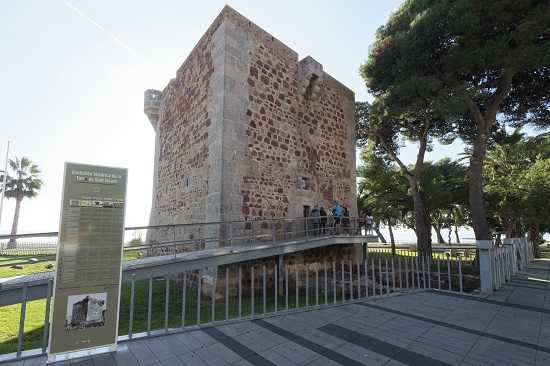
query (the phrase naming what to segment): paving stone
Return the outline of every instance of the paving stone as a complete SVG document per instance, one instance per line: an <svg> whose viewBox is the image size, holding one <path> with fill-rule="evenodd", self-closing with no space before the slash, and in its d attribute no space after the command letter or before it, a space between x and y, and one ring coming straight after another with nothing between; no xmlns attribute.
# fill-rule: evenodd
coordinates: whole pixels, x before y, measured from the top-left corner
<svg viewBox="0 0 550 366"><path fill-rule="evenodd" d="M96 366L116 366L116 363L113 357L113 353L107 353L103 354L97 355L92 358L93 360L93 365Z"/></svg>
<svg viewBox="0 0 550 366"><path fill-rule="evenodd" d="M159 362L159 360L152 352L147 345L148 344L147 340L140 340L138 341L128 342L127 344L130 351L135 357L138 361L140 366L147 366L152 365Z"/></svg>

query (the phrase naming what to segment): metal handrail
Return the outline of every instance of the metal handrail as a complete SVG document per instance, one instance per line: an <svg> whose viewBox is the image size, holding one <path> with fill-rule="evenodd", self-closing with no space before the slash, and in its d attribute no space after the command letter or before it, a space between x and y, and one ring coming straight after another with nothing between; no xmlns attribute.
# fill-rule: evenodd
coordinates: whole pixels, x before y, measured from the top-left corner
<svg viewBox="0 0 550 366"><path fill-rule="evenodd" d="M291 218L287 217L283 217L279 218L259 218L240 220L219 221L203 222L192 223L174 224L151 225L145 226L132 226L123 228L125 231L144 230L166 228L174 228L196 226L218 225L225 224L248 223L256 223L264 221L268 222L273 221L285 221L296 222L300 220L305 222L307 219L312 220L311 218L303 217L295 217ZM22 238L35 237L55 237L59 235L59 232L37 232L39 233L11 234L1 234L0 239ZM355 220L364 221L365 218L349 216L350 221ZM327 215L326 220L333 220L335 216Z"/></svg>

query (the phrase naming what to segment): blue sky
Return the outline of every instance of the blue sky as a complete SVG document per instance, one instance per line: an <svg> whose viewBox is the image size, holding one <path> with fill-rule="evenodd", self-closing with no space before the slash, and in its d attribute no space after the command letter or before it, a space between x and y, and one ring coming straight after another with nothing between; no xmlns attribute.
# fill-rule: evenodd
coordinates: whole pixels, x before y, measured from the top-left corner
<svg viewBox="0 0 550 366"><path fill-rule="evenodd" d="M0 99L2 114L0 121L0 157L3 162L7 138L13 142L12 156L27 156L40 165L45 186L39 196L23 203L20 221L20 232L57 231L61 196L63 163L67 161L125 167L129 169L127 225L142 225L148 222L151 198L154 144L154 133L143 111L143 91L148 88L162 89L173 76L187 55L224 5L224 1L50 0L24 0L4 3L0 15L0 81ZM298 52L300 58L310 55L323 64L325 70L355 91L357 100L368 99L367 91L357 69L366 58L376 30L399 5L400 1L279 1L271 3L245 0L228 3L233 7ZM460 144L437 148L428 158L454 157L463 150ZM11 225L14 204L8 200L0 226L0 232L7 232ZM414 158L414 145L403 149L401 155L408 162Z"/></svg>

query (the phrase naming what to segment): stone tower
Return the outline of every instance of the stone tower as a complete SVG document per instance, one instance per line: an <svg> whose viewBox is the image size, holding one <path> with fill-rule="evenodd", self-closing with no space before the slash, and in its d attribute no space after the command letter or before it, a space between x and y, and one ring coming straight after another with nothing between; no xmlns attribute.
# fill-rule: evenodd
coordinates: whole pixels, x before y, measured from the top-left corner
<svg viewBox="0 0 550 366"><path fill-rule="evenodd" d="M354 129L354 93L325 72L321 63L308 56L299 61L297 53L227 5L218 16L178 70L175 76L162 91L150 90L145 91L145 111L153 126L156 136L154 187L150 224L174 224L279 217L301 217L316 205L330 208L336 200L348 207L352 215L356 214L355 138Z"/></svg>

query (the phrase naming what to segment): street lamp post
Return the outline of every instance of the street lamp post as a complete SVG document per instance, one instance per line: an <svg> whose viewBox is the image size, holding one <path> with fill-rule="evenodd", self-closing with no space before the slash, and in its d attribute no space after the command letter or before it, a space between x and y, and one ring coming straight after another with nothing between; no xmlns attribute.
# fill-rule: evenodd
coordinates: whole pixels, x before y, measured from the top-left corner
<svg viewBox="0 0 550 366"><path fill-rule="evenodd" d="M3 185L2 190L0 194L0 225L1 223L2 213L3 209L3 205L7 180L7 171L8 159L9 155L10 141L8 140L7 146L5 163L3 172L4 176L2 184Z"/></svg>

